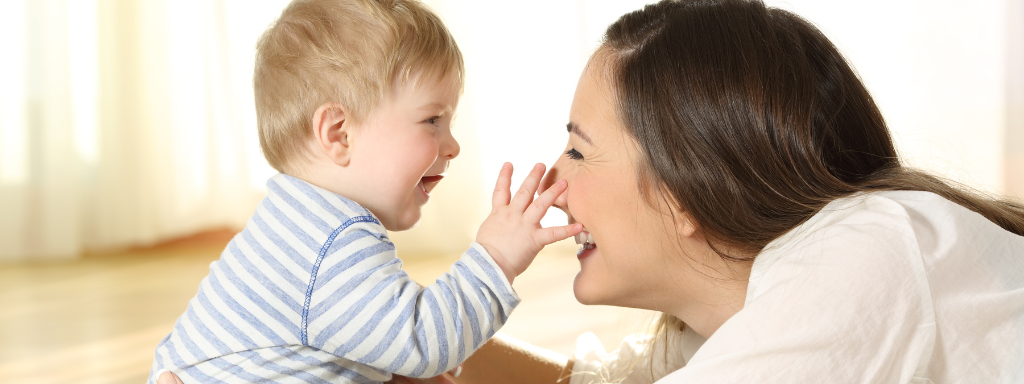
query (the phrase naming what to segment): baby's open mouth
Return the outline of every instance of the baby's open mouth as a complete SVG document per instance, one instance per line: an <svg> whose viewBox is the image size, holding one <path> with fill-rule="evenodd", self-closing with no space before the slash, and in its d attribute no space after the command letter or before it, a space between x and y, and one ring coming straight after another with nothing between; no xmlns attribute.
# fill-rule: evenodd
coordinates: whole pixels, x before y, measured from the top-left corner
<svg viewBox="0 0 1024 384"><path fill-rule="evenodd" d="M429 195L430 191L444 178L444 174L437 175L427 176L422 177L418 185L424 193Z"/></svg>

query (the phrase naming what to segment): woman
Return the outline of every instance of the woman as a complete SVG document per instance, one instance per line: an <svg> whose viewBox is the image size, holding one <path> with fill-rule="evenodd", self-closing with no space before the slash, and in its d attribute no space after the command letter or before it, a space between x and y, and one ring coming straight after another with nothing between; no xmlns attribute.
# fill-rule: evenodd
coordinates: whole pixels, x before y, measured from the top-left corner
<svg viewBox="0 0 1024 384"><path fill-rule="evenodd" d="M635 383L766 383L995 383L1024 382L1024 210L1019 203L986 198L902 165L882 116L857 76L826 37L799 16L752 1L664 1L626 15L612 25L579 82L570 114L569 144L546 180L568 179L570 188L556 204L590 234L579 254L581 269L573 287L581 303L634 307L662 311L660 342L601 356L576 354L573 383L597 379ZM468 372L478 360L465 363Z"/></svg>
<svg viewBox="0 0 1024 384"><path fill-rule="evenodd" d="M566 178L570 187L556 205L587 229L580 237L580 270L573 287L579 302L640 308L664 312L655 338L630 340L617 353L603 354L582 350L572 362L498 337L466 362L462 383L539 382L792 383L995 383L1024 382L1024 209L1018 202L990 199L902 165L883 119L867 91L834 46L818 30L796 15L747 0L667 0L626 15L612 25L581 78L570 110L569 143L541 187Z"/></svg>

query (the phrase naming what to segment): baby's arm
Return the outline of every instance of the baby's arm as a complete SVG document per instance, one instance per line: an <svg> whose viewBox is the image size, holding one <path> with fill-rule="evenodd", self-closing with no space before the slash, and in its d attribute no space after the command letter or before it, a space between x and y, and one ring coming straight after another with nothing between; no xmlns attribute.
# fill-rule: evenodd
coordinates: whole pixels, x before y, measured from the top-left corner
<svg viewBox="0 0 1024 384"><path fill-rule="evenodd" d="M451 369L466 359L500 328L519 301L511 286L511 280L528 265L544 245L577 234L579 227L540 228L539 219L566 187L564 183L557 184L533 201L533 196L544 170L542 166L535 167L511 203L508 191L512 167L505 165L499 178L498 189L504 188L504 194L495 192L495 208L481 227L478 241L493 241L486 245L474 244L450 270L433 284L422 289L403 271L392 244L374 235L372 223L359 223L341 232L335 241L344 244L330 246L339 257L325 259L316 285L303 327L305 344L382 371L412 377L432 377Z"/></svg>

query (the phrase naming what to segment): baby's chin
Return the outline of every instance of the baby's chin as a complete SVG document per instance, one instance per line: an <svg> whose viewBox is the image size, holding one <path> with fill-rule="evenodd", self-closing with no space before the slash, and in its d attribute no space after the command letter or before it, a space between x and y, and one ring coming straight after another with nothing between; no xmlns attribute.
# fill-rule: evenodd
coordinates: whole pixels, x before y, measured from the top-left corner
<svg viewBox="0 0 1024 384"><path fill-rule="evenodd" d="M420 210L416 208L415 212L408 212L388 220L382 220L382 224L388 231L405 231L414 228L419 224L421 216Z"/></svg>

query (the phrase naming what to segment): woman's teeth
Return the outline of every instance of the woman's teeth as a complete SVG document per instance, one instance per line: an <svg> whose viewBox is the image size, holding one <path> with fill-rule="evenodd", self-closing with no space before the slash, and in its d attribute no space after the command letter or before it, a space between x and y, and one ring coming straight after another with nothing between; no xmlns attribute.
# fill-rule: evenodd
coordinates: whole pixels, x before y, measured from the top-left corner
<svg viewBox="0 0 1024 384"><path fill-rule="evenodd" d="M577 244L582 244L584 249L592 249L597 247L592 235L588 232L584 231L574 237Z"/></svg>

